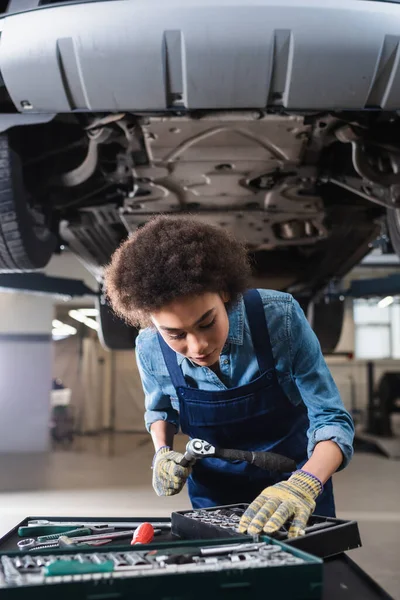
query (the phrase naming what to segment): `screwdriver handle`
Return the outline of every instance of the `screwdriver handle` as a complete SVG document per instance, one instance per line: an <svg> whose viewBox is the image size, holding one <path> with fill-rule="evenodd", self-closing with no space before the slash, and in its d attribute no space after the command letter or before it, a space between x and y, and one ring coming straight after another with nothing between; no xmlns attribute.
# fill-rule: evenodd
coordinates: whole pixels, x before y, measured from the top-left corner
<svg viewBox="0 0 400 600"><path fill-rule="evenodd" d="M258 452L216 448L214 456L229 461L233 461L237 460L247 462L264 470L268 470L283 473L287 473L296 470L297 466L295 461L285 456L270 452L256 451Z"/></svg>

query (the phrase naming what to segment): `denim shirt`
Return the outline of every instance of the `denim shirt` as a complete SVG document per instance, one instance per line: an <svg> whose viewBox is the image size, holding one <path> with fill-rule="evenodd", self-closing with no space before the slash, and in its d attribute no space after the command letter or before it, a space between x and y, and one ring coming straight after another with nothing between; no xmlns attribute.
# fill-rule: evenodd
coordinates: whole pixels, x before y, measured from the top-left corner
<svg viewBox="0 0 400 600"><path fill-rule="evenodd" d="M342 450L344 458L341 468L347 465L353 454L354 425L351 416L344 408L339 392L322 355L319 343L299 304L290 294L265 289L259 290L263 302L272 348L278 380L289 401L296 405L302 402L306 406L310 425L308 431L308 456L310 457L317 443L326 440L334 441ZM189 387L212 391L222 390L247 384L258 376L259 372L243 301L241 296L228 310L229 324L229 333L220 357L220 378L208 367L197 367L191 360L177 353L177 359ZM179 428L179 402L163 358L155 327L141 330L136 342L136 357L145 395L145 421L148 431L153 422L164 419Z"/></svg>

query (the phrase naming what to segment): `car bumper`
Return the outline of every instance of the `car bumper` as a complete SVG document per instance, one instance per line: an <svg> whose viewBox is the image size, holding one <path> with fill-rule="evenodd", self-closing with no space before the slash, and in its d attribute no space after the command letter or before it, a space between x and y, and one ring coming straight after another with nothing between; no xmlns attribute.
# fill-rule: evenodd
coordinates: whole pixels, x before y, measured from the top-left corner
<svg viewBox="0 0 400 600"><path fill-rule="evenodd" d="M275 1L261 0L193 0L115 0L48 6L26 12L4 16L0 21L1 33L0 71L9 94L18 111L24 113L87 111L153 111L207 109L259 109L274 107L295 111L324 110L400 109L400 72L399 67L400 5L378 2L342 0Z"/></svg>

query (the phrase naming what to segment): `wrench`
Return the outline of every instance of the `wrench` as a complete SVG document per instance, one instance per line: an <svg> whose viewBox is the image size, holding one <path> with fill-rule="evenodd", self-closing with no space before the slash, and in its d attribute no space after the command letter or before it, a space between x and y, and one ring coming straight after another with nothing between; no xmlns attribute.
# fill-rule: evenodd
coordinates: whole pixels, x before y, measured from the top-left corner
<svg viewBox="0 0 400 600"><path fill-rule="evenodd" d="M59 533L60 535L73 528L86 527L92 528L96 532L106 532L113 528L123 528L125 529L138 527L143 521L138 520L113 522L73 521L52 521L45 519L36 519L34 520L29 520L27 526L21 526L18 530L18 535L22 537L41 536L48 534L54 534ZM171 522L159 521L161 522L152 522L153 527L159 529L167 530L171 528Z"/></svg>
<svg viewBox="0 0 400 600"><path fill-rule="evenodd" d="M205 441L195 438L188 442L184 456L179 463L183 466L193 465L196 460L209 457L220 458L229 461L241 460L247 462L265 470L287 473L296 470L297 466L295 461L285 456L270 452L250 451L223 449L217 448Z"/></svg>
<svg viewBox="0 0 400 600"><path fill-rule="evenodd" d="M17 542L18 547L20 551L29 550L33 548L38 548L42 547L47 548L57 548L59 547L58 542L53 543L45 542L47 541L42 542L38 542L36 539L32 538L27 538Z"/></svg>

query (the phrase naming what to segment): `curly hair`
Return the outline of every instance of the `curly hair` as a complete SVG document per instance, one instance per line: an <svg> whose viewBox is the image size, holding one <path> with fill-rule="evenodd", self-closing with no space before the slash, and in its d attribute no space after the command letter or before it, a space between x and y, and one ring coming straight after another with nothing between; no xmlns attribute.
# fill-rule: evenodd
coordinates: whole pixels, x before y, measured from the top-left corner
<svg viewBox="0 0 400 600"><path fill-rule="evenodd" d="M154 218L123 242L113 255L110 263L105 270L105 288L108 299L115 313L129 324L143 327L151 324L150 314L160 309L179 297L212 292L218 293L227 292L231 302L248 288L251 271L246 249L241 243L224 230L189 217L175 217L162 215Z"/></svg>

